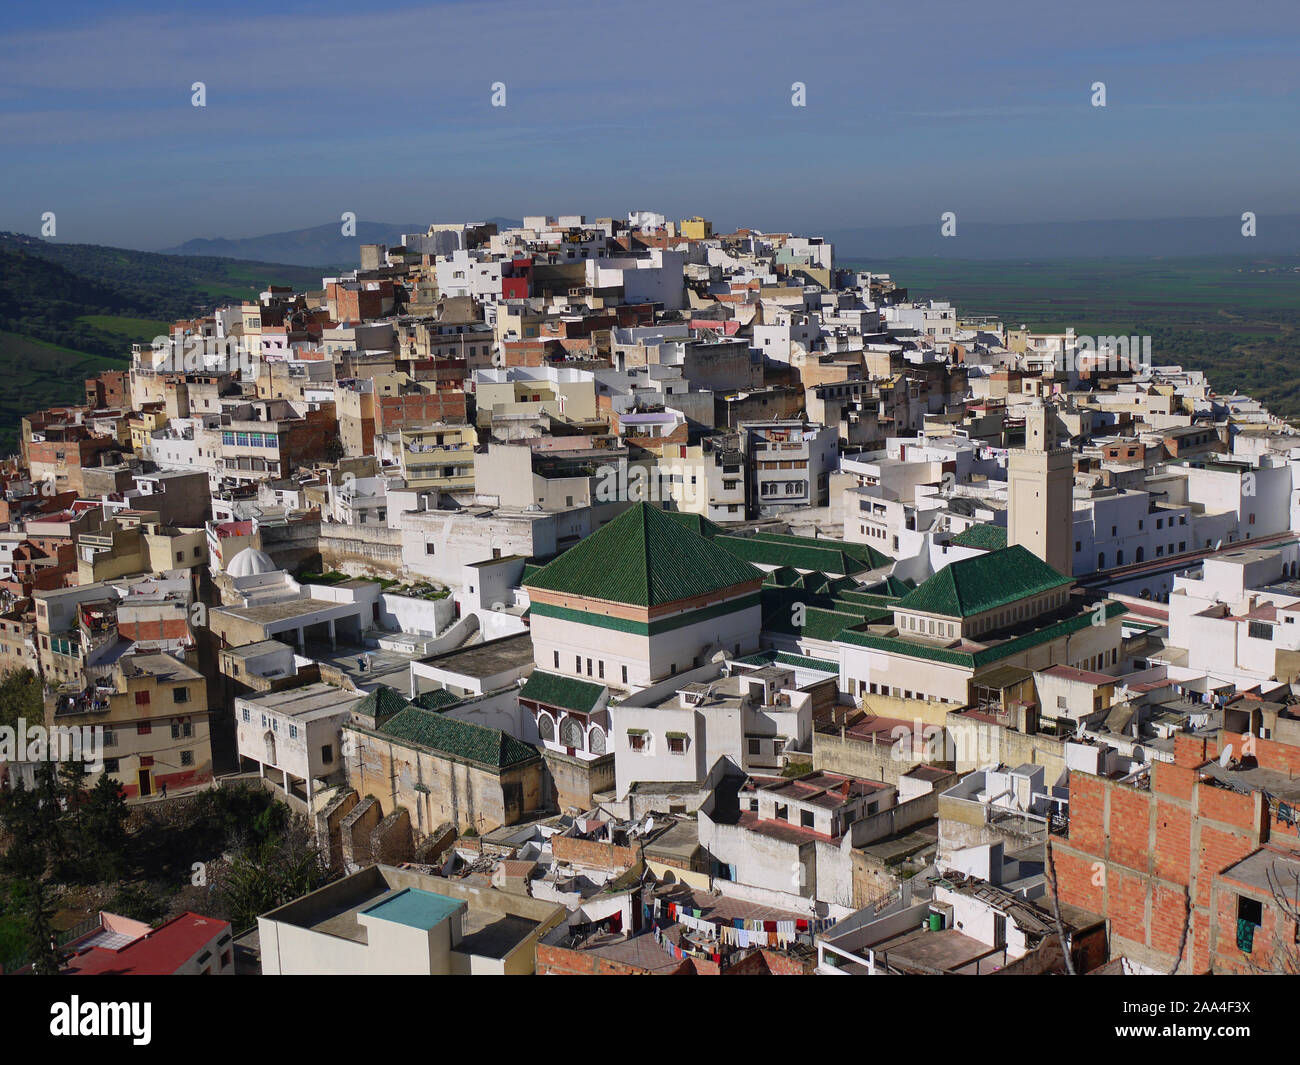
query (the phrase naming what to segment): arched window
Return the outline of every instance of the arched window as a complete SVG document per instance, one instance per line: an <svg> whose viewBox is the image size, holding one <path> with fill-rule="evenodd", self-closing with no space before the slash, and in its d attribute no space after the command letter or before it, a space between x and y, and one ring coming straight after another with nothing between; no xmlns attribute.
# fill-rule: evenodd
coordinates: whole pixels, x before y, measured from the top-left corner
<svg viewBox="0 0 1300 1065"><path fill-rule="evenodd" d="M275 739L273 733L269 730L264 734L265 758L265 763L269 765L276 765L276 748Z"/></svg>
<svg viewBox="0 0 1300 1065"><path fill-rule="evenodd" d="M1121 549L1117 551L1116 561L1116 565L1123 565L1124 559L1123 550Z"/></svg>
<svg viewBox="0 0 1300 1065"><path fill-rule="evenodd" d="M1140 563L1144 561L1144 548L1140 546L1136 550L1136 562Z"/></svg>
<svg viewBox="0 0 1300 1065"><path fill-rule="evenodd" d="M539 714L538 719L538 729L540 737L544 741L553 741L555 735L554 722L547 714Z"/></svg>
<svg viewBox="0 0 1300 1065"><path fill-rule="evenodd" d="M594 727L589 734L589 751L594 754L601 755L605 753L606 749L606 739L605 734L602 729L598 727Z"/></svg>
<svg viewBox="0 0 1300 1065"><path fill-rule="evenodd" d="M560 725L560 741L563 746L578 749L585 749L582 726L576 718L566 717Z"/></svg>
<svg viewBox="0 0 1300 1065"><path fill-rule="evenodd" d="M1105 552L1098 553L1098 559L1097 568L1100 570L1105 568Z"/></svg>

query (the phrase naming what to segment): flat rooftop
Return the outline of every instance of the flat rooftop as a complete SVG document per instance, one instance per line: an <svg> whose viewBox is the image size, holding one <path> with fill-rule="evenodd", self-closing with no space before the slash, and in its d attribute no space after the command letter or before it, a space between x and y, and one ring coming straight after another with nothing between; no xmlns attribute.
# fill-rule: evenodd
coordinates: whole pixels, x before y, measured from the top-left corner
<svg viewBox="0 0 1300 1065"><path fill-rule="evenodd" d="M498 891L470 880L448 880L388 866L374 865L262 915L264 919L368 945L368 931L358 917L363 914L422 930L428 930L462 906L461 941L453 949L456 953L501 959L513 951L546 920L551 920L563 910L546 902Z"/></svg>
<svg viewBox="0 0 1300 1065"><path fill-rule="evenodd" d="M154 676L160 681L203 681L203 675L177 659L165 654L137 654L121 660L128 673L132 665L140 671Z"/></svg>
<svg viewBox="0 0 1300 1065"><path fill-rule="evenodd" d="M285 716L299 718L311 715L324 714L345 710L363 698L364 693L344 689L322 682L268 693L243 701L253 706Z"/></svg>
<svg viewBox="0 0 1300 1065"><path fill-rule="evenodd" d="M369 907L361 912L365 915L424 930L431 929L468 905L461 900L450 898L417 888L406 888Z"/></svg>
<svg viewBox="0 0 1300 1065"><path fill-rule="evenodd" d="M303 618L332 611L338 614L341 608L351 608L353 613L359 612L362 604L344 603L308 598L265 604L260 604L243 607L228 607L214 608L213 613L221 613L258 624L265 625L297 618ZM348 613L347 609L341 609L344 615Z"/></svg>
<svg viewBox="0 0 1300 1065"><path fill-rule="evenodd" d="M493 676L531 664L534 659L531 633L524 632L460 648L421 660L422 664L451 673L480 679Z"/></svg>

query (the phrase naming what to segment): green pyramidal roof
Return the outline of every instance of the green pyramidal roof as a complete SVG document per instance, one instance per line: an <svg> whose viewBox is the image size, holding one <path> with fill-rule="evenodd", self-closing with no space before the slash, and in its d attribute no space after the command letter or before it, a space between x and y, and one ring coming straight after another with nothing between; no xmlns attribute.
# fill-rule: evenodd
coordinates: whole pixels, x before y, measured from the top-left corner
<svg viewBox="0 0 1300 1065"><path fill-rule="evenodd" d="M526 587L645 607L665 604L763 578L762 572L657 508L638 502L617 518L583 540L523 582Z"/></svg>
<svg viewBox="0 0 1300 1065"><path fill-rule="evenodd" d="M955 617L968 617L1071 583L1070 579L1042 561L1021 545L1006 548L952 563L907 594L896 604L898 608Z"/></svg>
<svg viewBox="0 0 1300 1065"><path fill-rule="evenodd" d="M952 545L968 547L986 550L998 550L1007 546L1007 530L1003 527L985 523L973 525L950 539Z"/></svg>
<svg viewBox="0 0 1300 1065"><path fill-rule="evenodd" d="M454 719L434 711L409 705L379 730L381 734L419 745L444 754L500 769L534 760L539 757L537 749L498 730Z"/></svg>

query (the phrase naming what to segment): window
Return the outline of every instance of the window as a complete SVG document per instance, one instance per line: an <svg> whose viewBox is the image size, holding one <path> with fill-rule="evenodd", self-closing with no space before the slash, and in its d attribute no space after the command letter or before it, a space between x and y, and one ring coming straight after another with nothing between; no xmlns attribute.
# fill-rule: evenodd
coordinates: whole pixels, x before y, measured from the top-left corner
<svg viewBox="0 0 1300 1065"><path fill-rule="evenodd" d="M668 739L668 748L670 753L677 754L684 754L686 749L686 737L678 734L669 734Z"/></svg>
<svg viewBox="0 0 1300 1065"><path fill-rule="evenodd" d="M632 751L643 751L646 749L645 736L644 732L634 731L629 731L628 736L629 746Z"/></svg>
<svg viewBox="0 0 1300 1065"><path fill-rule="evenodd" d="M621 672L622 682L625 686L628 682L628 670L626 665L621 666Z"/></svg>
<svg viewBox="0 0 1300 1065"><path fill-rule="evenodd" d="M189 693L188 688L177 688L172 691L173 697L174 703L185 703L189 701Z"/></svg>
<svg viewBox="0 0 1300 1065"><path fill-rule="evenodd" d="M297 726L293 724L289 724L289 739L296 739L298 732Z"/></svg>
<svg viewBox="0 0 1300 1065"><path fill-rule="evenodd" d="M142 722L137 724L137 734L140 735L151 734L151 723L147 722Z"/></svg>
<svg viewBox="0 0 1300 1065"><path fill-rule="evenodd" d="M321 749L321 759L324 764L332 764L333 760L333 752L331 744L324 744Z"/></svg>
<svg viewBox="0 0 1300 1065"><path fill-rule="evenodd" d="M548 742L553 741L555 733L553 720L547 715L541 714L538 719L538 728L539 734L542 740Z"/></svg>
<svg viewBox="0 0 1300 1065"><path fill-rule="evenodd" d="M194 766L193 751L186 750L181 752L180 759L181 765L185 767Z"/></svg>
<svg viewBox="0 0 1300 1065"><path fill-rule="evenodd" d="M150 693L146 691L137 691L134 696L135 705L140 706L146 706L150 704Z"/></svg>
<svg viewBox="0 0 1300 1065"><path fill-rule="evenodd" d="M560 723L560 742L563 746L576 749L585 749L584 732L581 722L572 717L567 717Z"/></svg>
<svg viewBox="0 0 1300 1065"><path fill-rule="evenodd" d="M598 676L600 679L604 679L605 673L605 669L603 660L598 660Z"/></svg>
<svg viewBox="0 0 1300 1065"><path fill-rule="evenodd" d="M114 774L119 772L119 760L116 758L106 758L103 760L104 772L108 774Z"/></svg>
<svg viewBox="0 0 1300 1065"><path fill-rule="evenodd" d="M560 667L560 660L559 651L557 650L553 652L553 656L554 668L558 670Z"/></svg>
<svg viewBox="0 0 1300 1065"><path fill-rule="evenodd" d="M784 821L788 821L788 805L777 805L775 808L775 818Z"/></svg>
<svg viewBox="0 0 1300 1065"><path fill-rule="evenodd" d="M586 676L592 676L593 666L592 659L588 658L586 660Z"/></svg>
<svg viewBox="0 0 1300 1065"><path fill-rule="evenodd" d="M426 542L425 547L425 555L434 555L436 552L435 544L432 542Z"/></svg>
<svg viewBox="0 0 1300 1065"><path fill-rule="evenodd" d="M1239 921L1244 921L1257 927L1262 925L1262 902L1246 896L1238 896L1237 917Z"/></svg>

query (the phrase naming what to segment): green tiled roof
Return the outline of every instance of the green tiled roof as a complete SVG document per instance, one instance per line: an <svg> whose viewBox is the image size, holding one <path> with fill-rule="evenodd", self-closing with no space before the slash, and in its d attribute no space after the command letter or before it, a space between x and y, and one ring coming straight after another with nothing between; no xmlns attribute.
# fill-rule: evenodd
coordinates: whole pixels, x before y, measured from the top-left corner
<svg viewBox="0 0 1300 1065"><path fill-rule="evenodd" d="M1005 527L982 523L970 527L952 538L949 542L953 545L992 551L1003 549L1007 546L1007 531Z"/></svg>
<svg viewBox="0 0 1300 1065"><path fill-rule="evenodd" d="M1083 629L1094 623L1092 609L1075 616L1037 629L1016 638L972 652L956 651L898 637L883 636L847 629L841 632L836 642L971 668L976 668L994 663L1028 649ZM1123 603L1111 602L1106 605L1104 613L1108 621L1125 613L1128 609Z"/></svg>
<svg viewBox="0 0 1300 1065"><path fill-rule="evenodd" d="M463 701L462 697L457 696L445 689L434 689L416 696L412 701L413 705L429 710L442 710Z"/></svg>
<svg viewBox="0 0 1300 1065"><path fill-rule="evenodd" d="M783 566L768 573L764 581L765 586L801 586L801 578L797 570L790 567Z"/></svg>
<svg viewBox="0 0 1300 1065"><path fill-rule="evenodd" d="M880 608L888 608L893 606L900 597L862 592L853 590L846 590L837 594L836 599L853 603Z"/></svg>
<svg viewBox="0 0 1300 1065"><path fill-rule="evenodd" d="M916 581L909 579L902 579L891 575L879 583L861 588L861 592L877 596L900 598L906 595L916 587Z"/></svg>
<svg viewBox="0 0 1300 1065"><path fill-rule="evenodd" d="M824 597L803 597L797 589L765 588L763 592L763 614L762 629L766 632L802 638L833 641L845 627L861 625L868 620L879 620L869 608L859 608L866 612L833 609L834 604ZM796 625L797 611L801 607L803 626Z"/></svg>
<svg viewBox="0 0 1300 1065"><path fill-rule="evenodd" d="M822 659L780 651L768 650L735 660L736 664L745 665L762 666L774 663L835 674L839 672L839 664L834 661Z"/></svg>
<svg viewBox="0 0 1300 1065"><path fill-rule="evenodd" d="M531 700L551 706L587 713L591 713L606 688L602 685L546 671L534 670L519 694L519 698Z"/></svg>
<svg viewBox="0 0 1300 1065"><path fill-rule="evenodd" d="M356 704L353 709L353 713L369 717L378 725L382 725L385 720L399 713L410 705L409 701L393 688L381 685Z"/></svg>
<svg viewBox="0 0 1300 1065"><path fill-rule="evenodd" d="M525 586L643 607L656 606L705 594L761 578L763 573L661 510L639 502L599 530L585 538L524 582Z"/></svg>
<svg viewBox="0 0 1300 1065"><path fill-rule="evenodd" d="M854 574L872 568L869 564L844 552L836 541L807 541L820 545L815 547L777 541L763 537L746 537L721 535L714 538L713 543L723 547L737 557L756 564L778 567L790 567L823 573Z"/></svg>
<svg viewBox="0 0 1300 1065"><path fill-rule="evenodd" d="M875 569L888 564L893 560L866 543L854 543L832 539L765 532L760 532L755 535L756 539L798 547L804 547L820 549L830 548L841 551L846 555L863 563L862 569Z"/></svg>
<svg viewBox="0 0 1300 1065"><path fill-rule="evenodd" d="M721 526L698 514L673 511L665 511L667 515L698 534L710 539L724 531Z"/></svg>
<svg viewBox="0 0 1300 1065"><path fill-rule="evenodd" d="M391 719L380 731L381 735L421 746L446 755L495 769L503 769L533 761L540 757L537 749L498 730L456 720L438 712L411 705Z"/></svg>
<svg viewBox="0 0 1300 1065"><path fill-rule="evenodd" d="M1071 580L1043 562L1021 545L1011 547L951 563L900 600L896 605L901 609L912 610L952 617L969 617L1027 597L1069 584Z"/></svg>

